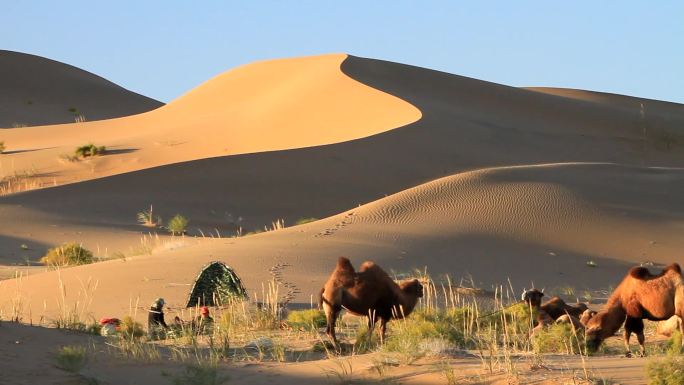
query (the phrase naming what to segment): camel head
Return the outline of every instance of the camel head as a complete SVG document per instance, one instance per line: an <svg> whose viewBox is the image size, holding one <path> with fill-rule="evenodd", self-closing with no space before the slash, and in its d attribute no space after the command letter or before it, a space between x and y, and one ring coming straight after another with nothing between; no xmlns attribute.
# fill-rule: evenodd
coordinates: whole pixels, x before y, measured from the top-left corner
<svg viewBox="0 0 684 385"><path fill-rule="evenodd" d="M615 334L625 321L625 311L618 307L600 311L594 315L586 322L585 337L587 349L589 353L593 353L597 351L600 346L605 339Z"/></svg>
<svg viewBox="0 0 684 385"><path fill-rule="evenodd" d="M539 307L541 304L542 298L544 295L543 290L541 291L537 289L531 289L523 291L522 300L529 305L533 307Z"/></svg>
<svg viewBox="0 0 684 385"><path fill-rule="evenodd" d="M414 279L409 281L401 283L400 286L401 290L407 295L417 298L423 298L423 286L418 279Z"/></svg>

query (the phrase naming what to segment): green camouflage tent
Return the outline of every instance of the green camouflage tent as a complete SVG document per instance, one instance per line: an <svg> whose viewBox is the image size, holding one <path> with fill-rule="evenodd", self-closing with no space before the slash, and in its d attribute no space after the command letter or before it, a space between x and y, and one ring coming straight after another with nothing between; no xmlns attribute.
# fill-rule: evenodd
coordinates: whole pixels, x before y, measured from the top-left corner
<svg viewBox="0 0 684 385"><path fill-rule="evenodd" d="M215 306L227 303L229 300L238 298L242 299L247 297L246 291L242 284L240 279L233 270L222 262L218 261L214 261L203 267L195 281L188 299L187 307L206 306Z"/></svg>

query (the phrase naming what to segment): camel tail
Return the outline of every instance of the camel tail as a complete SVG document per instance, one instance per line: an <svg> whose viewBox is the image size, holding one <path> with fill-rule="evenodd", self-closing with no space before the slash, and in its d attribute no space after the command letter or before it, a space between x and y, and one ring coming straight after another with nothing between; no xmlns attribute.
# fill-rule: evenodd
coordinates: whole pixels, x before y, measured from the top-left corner
<svg viewBox="0 0 684 385"><path fill-rule="evenodd" d="M323 288L321 288L319 295L319 299L318 304L319 308L322 308L323 306L324 299L323 295L325 290L324 286Z"/></svg>

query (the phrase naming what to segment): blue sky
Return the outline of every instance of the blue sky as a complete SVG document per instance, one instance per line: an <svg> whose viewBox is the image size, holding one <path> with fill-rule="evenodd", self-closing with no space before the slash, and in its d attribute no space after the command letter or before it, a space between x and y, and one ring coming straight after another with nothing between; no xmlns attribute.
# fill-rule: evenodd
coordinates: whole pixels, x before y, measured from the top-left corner
<svg viewBox="0 0 684 385"><path fill-rule="evenodd" d="M578 88L625 94L684 103L684 1L576 1L566 2L544 1L343 1L203 1L112 1L3 1L2 5L3 21L0 25L0 48L36 54L71 64L95 73L134 91L168 102L223 71L255 60L338 52L405 63L515 86L548 86Z"/></svg>

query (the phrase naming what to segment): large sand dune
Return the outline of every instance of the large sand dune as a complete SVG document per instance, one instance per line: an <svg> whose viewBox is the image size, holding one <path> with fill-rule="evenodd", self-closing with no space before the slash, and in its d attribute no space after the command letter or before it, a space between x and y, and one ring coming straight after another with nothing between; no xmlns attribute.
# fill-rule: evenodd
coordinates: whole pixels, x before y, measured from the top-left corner
<svg viewBox="0 0 684 385"><path fill-rule="evenodd" d="M135 224L135 214L151 204L164 219L180 212L190 219L191 234L216 232L233 235L239 226L248 231L283 217L288 225L303 217L322 218L442 176L480 168L541 163L582 162L608 162L644 166L684 166L682 105L613 95L599 103L509 87L415 67L375 60L334 55L259 63L228 72L165 107L144 115L92 124L104 144L131 142L121 148L141 147L78 165L54 165L61 177L72 167L76 178L93 178L126 170L134 172L0 198L0 212L11 227L0 228L0 234L18 241L0 245L0 254L7 260L20 260L24 254L34 259L45 250L38 244L26 253L17 248L21 242L51 244L77 240L109 254L135 246L146 229ZM62 147L83 135L77 125L59 126L65 137ZM11 160L31 162L44 156L26 152L1 158L5 168ZM60 139L27 137L26 146L46 147ZM237 152L254 153L210 158L139 170L149 166ZM276 141L286 147L314 146L283 151L256 152L276 149ZM278 72L280 80L262 81L262 73ZM383 132L376 135L329 145L313 146ZM51 161L69 146L53 150ZM167 115L164 125L152 124ZM375 91L352 78L385 92ZM280 105L291 98L296 104ZM50 130L56 127L44 127L31 130ZM419 118L417 122L391 129ZM259 93L250 89L253 82Z"/></svg>
<svg viewBox="0 0 684 385"><path fill-rule="evenodd" d="M0 50L0 117L0 126L5 128L26 125L30 126L50 124L73 123L76 116L82 115L88 120L97 120L108 119L150 111L163 105L163 103L130 91L96 75L69 65L38 56L5 50Z"/></svg>
<svg viewBox="0 0 684 385"><path fill-rule="evenodd" d="M0 304L6 315L14 304L21 303L25 313L55 315L59 313L61 300L60 281L67 289L67 303L89 303L85 295L93 301L87 311L95 316L129 314L132 305L139 302L138 315L157 296L165 296L174 312L183 307L192 282L202 265L213 260L222 260L235 268L252 294L261 292L262 284L271 279L269 268L280 264L282 280L291 284L295 301L308 304L318 291L339 255L348 255L356 264L369 258L400 273L426 268L436 276L448 274L455 280L472 277L475 284L486 288L511 281L516 289L533 284L549 288L574 287L577 293L615 286L630 265L641 262L666 263L673 261L684 262L679 253L683 247L684 207L680 198L684 192L684 169L646 168L597 163L571 163L495 168L463 173L439 179L322 220L281 230L239 238L219 239L187 239L185 245L151 255L112 261L32 275L21 280L0 281ZM591 259L598 267L586 266ZM289 290L283 285L281 295Z"/></svg>
<svg viewBox="0 0 684 385"><path fill-rule="evenodd" d="M259 62L234 69L218 76L163 107L146 113L122 118L57 126L45 126L13 129L2 133L9 154L1 158L2 174L31 172L33 184L43 186L93 179L179 162L228 155L306 147L352 140L392 129L418 120L421 114L415 107L397 98L362 84L342 73L339 66L347 56L340 54ZM64 156L73 155L75 148L88 143L107 146L110 154L95 159L75 162L66 160Z"/></svg>

